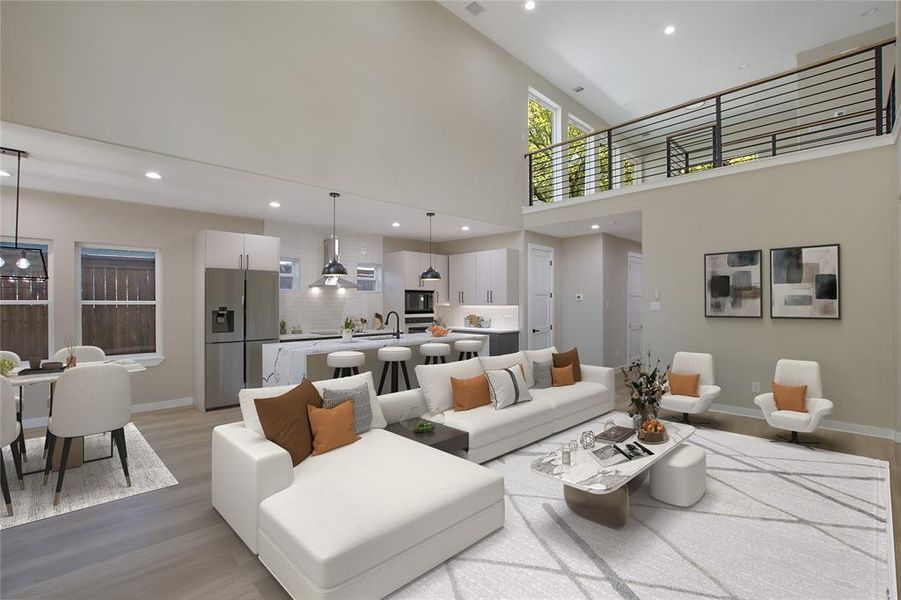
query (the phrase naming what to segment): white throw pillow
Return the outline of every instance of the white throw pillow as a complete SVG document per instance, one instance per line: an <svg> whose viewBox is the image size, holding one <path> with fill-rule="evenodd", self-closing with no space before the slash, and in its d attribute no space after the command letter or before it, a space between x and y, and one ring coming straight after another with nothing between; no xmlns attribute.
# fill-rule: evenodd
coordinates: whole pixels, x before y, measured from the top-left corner
<svg viewBox="0 0 901 600"><path fill-rule="evenodd" d="M324 389L338 390L351 389L366 384L369 389L369 397L372 414L370 429L383 428L387 427L387 422L382 410L374 387L372 375L371 371L366 371L357 375L314 382L312 383L322 395Z"/></svg>
<svg viewBox="0 0 901 600"><path fill-rule="evenodd" d="M279 396L287 392L295 386L290 385L286 386L280 386L257 388L243 389L238 392L239 403L243 418L245 427L257 433L262 437L265 437L257 411L254 400L258 398L270 398Z"/></svg>
<svg viewBox="0 0 901 600"><path fill-rule="evenodd" d="M524 351L524 354L530 367L532 362L545 362L553 360L553 354L558 352L555 346L552 346L548 348L536 350L528 350Z"/></svg>
<svg viewBox="0 0 901 600"><path fill-rule="evenodd" d="M527 387L520 367L515 365L509 368L485 371L489 384L490 397L492 402L498 410L520 403L531 401L532 397Z"/></svg>
<svg viewBox="0 0 901 600"><path fill-rule="evenodd" d="M430 415L438 414L453 408L453 396L451 382L451 377L462 379L467 379L479 376L483 371L478 357L462 361L457 361L444 364L422 365L417 365L414 370L422 393L429 410Z"/></svg>
<svg viewBox="0 0 901 600"><path fill-rule="evenodd" d="M480 363L484 371L500 369L505 369L517 364L521 364L524 378L527 388L533 388L534 382L530 361L527 360L524 352L520 351L518 352L495 356L479 357Z"/></svg>

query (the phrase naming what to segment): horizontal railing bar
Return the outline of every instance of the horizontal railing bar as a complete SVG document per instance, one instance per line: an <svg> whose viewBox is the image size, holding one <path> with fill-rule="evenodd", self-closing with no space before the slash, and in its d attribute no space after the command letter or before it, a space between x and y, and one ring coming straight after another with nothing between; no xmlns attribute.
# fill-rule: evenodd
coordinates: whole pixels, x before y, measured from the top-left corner
<svg viewBox="0 0 901 600"><path fill-rule="evenodd" d="M771 117L788 113L797 114L805 109L815 106L841 99L842 98L829 98L820 101L792 108L770 113L766 116ZM743 121L735 122L729 124L730 127L734 127L755 121L756 119L747 119ZM849 106L857 103L859 102L852 102ZM816 111L809 114L815 114L820 111ZM841 106L837 106L836 108L841 108ZM737 133L734 130L733 133Z"/></svg>
<svg viewBox="0 0 901 600"><path fill-rule="evenodd" d="M816 111L812 111L801 116L793 115L780 119L770 121L741 129L730 129L727 133L724 129L724 137L732 137L750 131L758 130L765 127L775 127L782 123L793 122L797 124L794 126L800 128L814 126L822 122L827 122L829 119L822 119L810 120L802 122L805 118L815 117L824 113L828 113L843 109L849 109L852 107L865 105L867 103L859 102L835 106L829 106ZM744 121L741 124L749 123L753 121ZM779 131L780 128L774 131Z"/></svg>
<svg viewBox="0 0 901 600"><path fill-rule="evenodd" d="M590 132L582 136L553 144L544 149L547 149L566 144L611 130L624 127L628 125L696 104L751 88L756 86L800 73L866 53L895 43L895 38L893 37L881 41L866 45L846 54L836 57L827 58L796 69L789 70L744 84L701 97L627 121L603 130ZM537 150L525 154L526 158L539 150Z"/></svg>

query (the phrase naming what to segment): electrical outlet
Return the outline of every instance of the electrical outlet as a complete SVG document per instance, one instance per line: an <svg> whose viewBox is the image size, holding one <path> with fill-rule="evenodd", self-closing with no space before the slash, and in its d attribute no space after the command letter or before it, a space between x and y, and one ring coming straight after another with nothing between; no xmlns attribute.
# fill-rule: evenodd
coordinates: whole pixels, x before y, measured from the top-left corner
<svg viewBox="0 0 901 600"><path fill-rule="evenodd" d="M760 393L761 389L761 387L760 382L756 381L752 381L752 393Z"/></svg>
<svg viewBox="0 0 901 600"><path fill-rule="evenodd" d="M575 301L578 302L582 302L584 299L584 295L580 293L575 295Z"/></svg>

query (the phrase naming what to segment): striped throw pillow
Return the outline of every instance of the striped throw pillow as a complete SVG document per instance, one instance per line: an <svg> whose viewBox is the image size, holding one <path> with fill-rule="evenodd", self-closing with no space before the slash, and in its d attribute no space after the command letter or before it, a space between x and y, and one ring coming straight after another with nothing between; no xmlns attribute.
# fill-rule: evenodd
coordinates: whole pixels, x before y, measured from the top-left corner
<svg viewBox="0 0 901 600"><path fill-rule="evenodd" d="M509 368L485 371L489 384L489 389L492 402L497 410L532 400L530 393L525 382L521 366L517 364Z"/></svg>

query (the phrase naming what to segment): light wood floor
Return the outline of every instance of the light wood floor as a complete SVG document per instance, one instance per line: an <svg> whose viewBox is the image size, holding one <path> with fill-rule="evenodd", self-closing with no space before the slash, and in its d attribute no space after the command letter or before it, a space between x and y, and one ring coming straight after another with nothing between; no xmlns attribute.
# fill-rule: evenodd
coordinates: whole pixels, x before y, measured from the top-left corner
<svg viewBox="0 0 901 600"><path fill-rule="evenodd" d="M210 505L210 452L212 427L241 419L237 408L203 414L189 407L134 415L135 424L179 481L179 485L6 530L0 536L0 597L7 599L47 598L73 600L84 598L148 599L213 598L220 600L235 598L287 599L287 595ZM886 460L891 464L896 557L901 557L898 532L901 528L901 491L895 469L900 463L896 444L890 441L850 434L823 431L817 436L823 448ZM712 428L770 438L773 434L762 420L711 413ZM628 404L624 386L617 386L617 409L624 410Z"/></svg>

